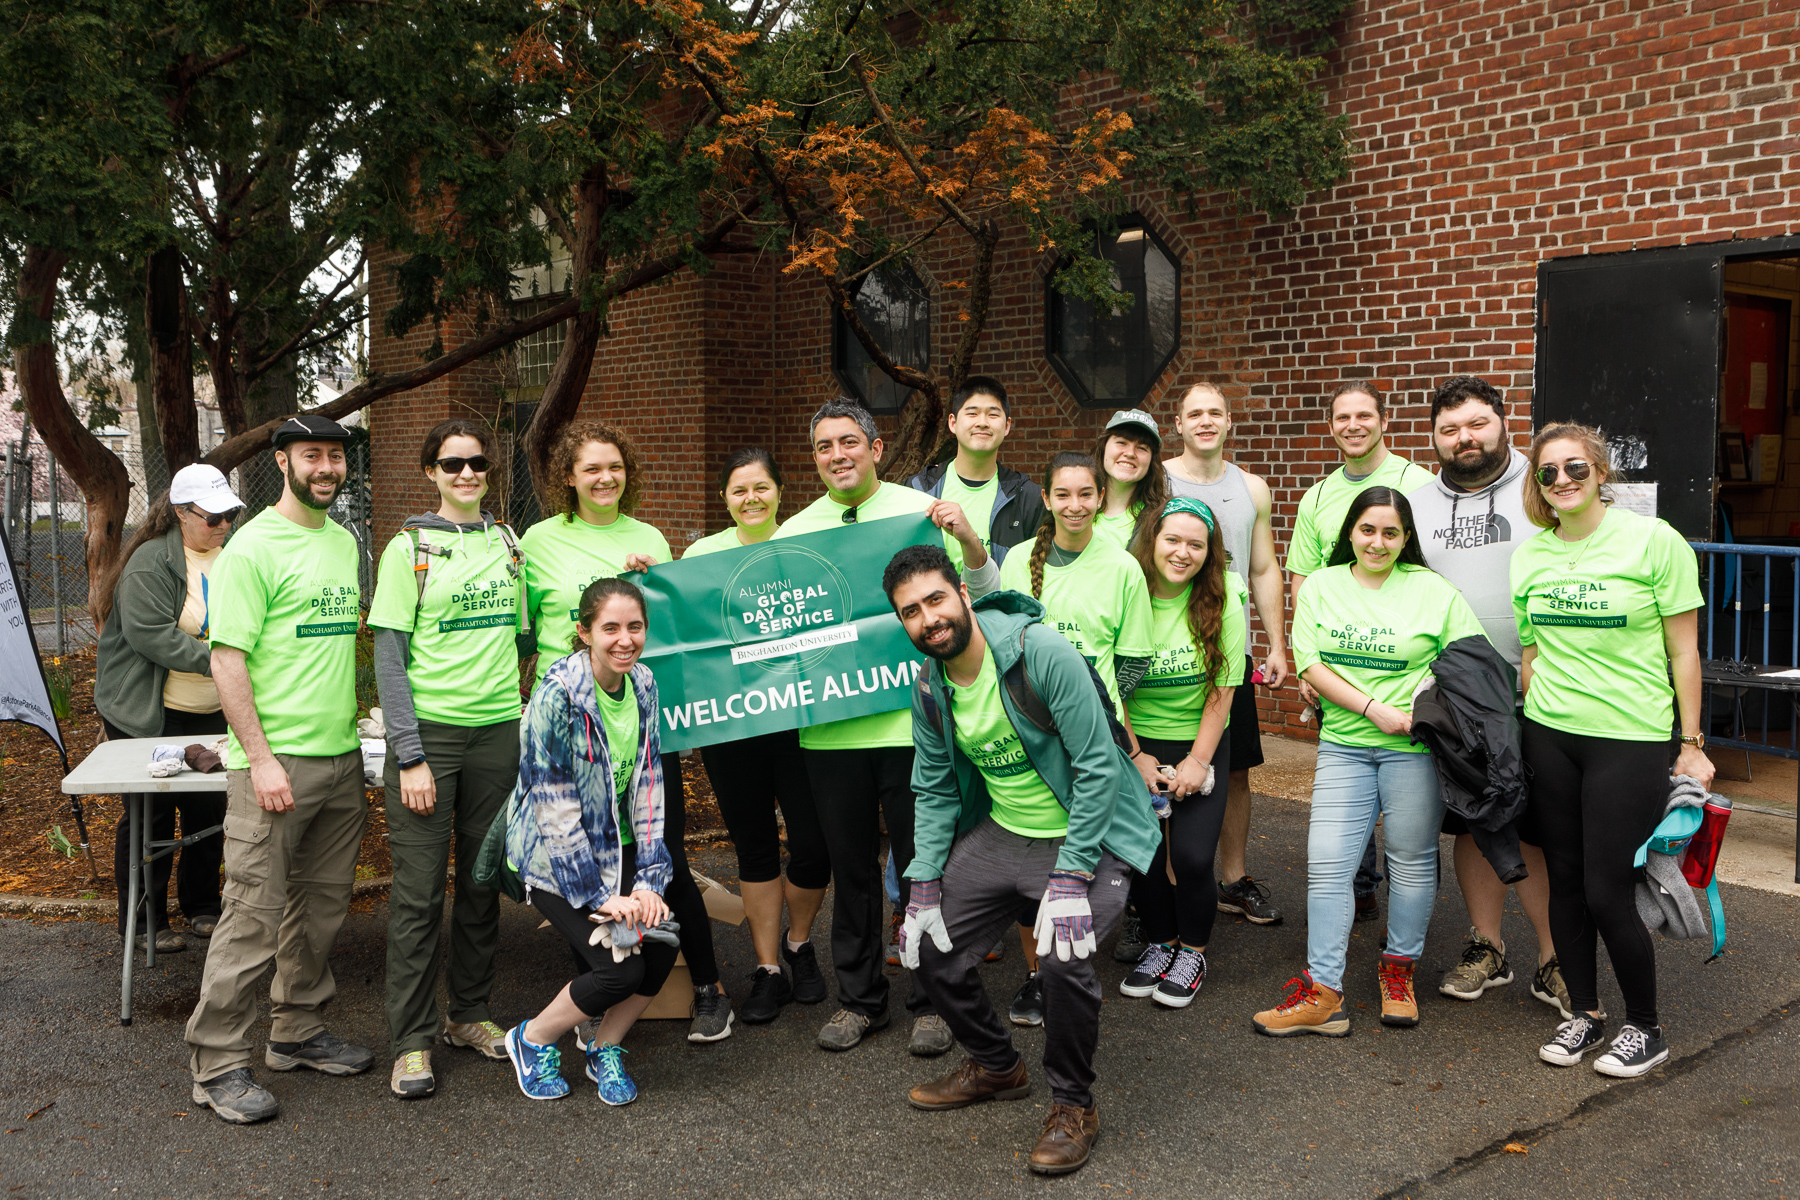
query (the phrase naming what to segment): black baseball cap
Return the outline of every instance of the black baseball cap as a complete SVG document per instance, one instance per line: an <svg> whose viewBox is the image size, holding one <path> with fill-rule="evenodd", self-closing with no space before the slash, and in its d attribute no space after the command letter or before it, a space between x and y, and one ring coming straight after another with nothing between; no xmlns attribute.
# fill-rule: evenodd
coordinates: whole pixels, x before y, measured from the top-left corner
<svg viewBox="0 0 1800 1200"><path fill-rule="evenodd" d="M328 418L310 414L301 414L287 419L273 433L271 439L273 449L279 450L291 443L299 441L334 441L346 444L351 438L351 431L341 424Z"/></svg>

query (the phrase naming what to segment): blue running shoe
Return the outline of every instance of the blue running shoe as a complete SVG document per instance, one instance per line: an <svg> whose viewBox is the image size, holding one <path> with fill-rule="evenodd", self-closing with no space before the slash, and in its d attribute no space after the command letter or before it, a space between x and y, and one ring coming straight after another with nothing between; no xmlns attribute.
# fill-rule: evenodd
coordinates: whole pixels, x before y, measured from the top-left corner
<svg viewBox="0 0 1800 1200"><path fill-rule="evenodd" d="M552 1100L561 1098L569 1093L571 1087L561 1076L560 1051L556 1045L538 1046L526 1040L523 1031L526 1025L522 1023L506 1034L506 1049L514 1067L519 1086L526 1097L535 1100Z"/></svg>
<svg viewBox="0 0 1800 1200"><path fill-rule="evenodd" d="M629 1052L617 1044L596 1045L589 1053L588 1077L598 1083L598 1094L601 1100L611 1106L629 1105L638 1098L637 1085L623 1069L621 1058Z"/></svg>

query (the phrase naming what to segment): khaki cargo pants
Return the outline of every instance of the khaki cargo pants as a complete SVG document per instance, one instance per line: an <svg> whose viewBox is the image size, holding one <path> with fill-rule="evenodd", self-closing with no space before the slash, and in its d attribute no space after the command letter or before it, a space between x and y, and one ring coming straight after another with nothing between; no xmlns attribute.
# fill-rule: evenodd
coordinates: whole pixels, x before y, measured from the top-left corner
<svg viewBox="0 0 1800 1200"><path fill-rule="evenodd" d="M194 1079L204 1081L252 1063L250 1033L256 1017L258 983L272 960L276 967L271 989L271 1041L301 1042L325 1029L319 1012L336 991L328 956L348 908L367 811L359 750L333 757L275 756L289 776L295 808L274 814L258 806L248 769L228 771L222 916L208 951L198 1004L186 1028Z"/></svg>

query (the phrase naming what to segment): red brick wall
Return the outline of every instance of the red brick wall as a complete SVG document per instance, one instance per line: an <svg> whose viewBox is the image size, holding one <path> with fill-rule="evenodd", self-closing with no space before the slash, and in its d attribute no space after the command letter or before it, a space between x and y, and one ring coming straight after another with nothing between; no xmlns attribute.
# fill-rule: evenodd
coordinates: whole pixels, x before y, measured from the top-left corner
<svg viewBox="0 0 1800 1200"><path fill-rule="evenodd" d="M1166 423L1174 390L1200 376L1219 380L1239 410L1233 456L1274 485L1278 544L1282 544L1300 493L1338 460L1319 418L1320 400L1342 378L1368 378L1390 395L1392 446L1431 463L1424 406L1435 383L1451 373L1478 373L1506 390L1521 434L1527 429L1533 365L1533 298L1537 266L1552 257L1789 234L1800 225L1800 106L1795 99L1800 1L1556 4L1471 2L1360 4L1343 29L1327 87L1331 108L1347 117L1356 149L1352 176L1283 223L1241 216L1225 202L1194 211L1147 188L1132 199L1182 261L1183 346L1147 403ZM709 479L724 455L743 442L767 441L789 474L788 512L820 494L805 448L807 415L838 390L830 370L830 321L822 289L769 261L744 259L630 300L615 309L612 338L602 346L584 410L620 421L642 439L656 476L642 513L678 545L725 522ZM1002 377L1012 394L1016 427L1005 458L1033 476L1055 448L1089 445L1106 414L1080 410L1043 359L1043 257L1016 235L1002 245L992 321L975 369ZM438 386L376 406L377 468L411 467L421 429L456 404L492 403L493 372L465 371ZM941 364L960 330L949 288L936 305L933 352ZM922 264L939 285L962 279L963 259L953 246ZM1291 723L1299 706L1291 687L1264 705L1265 720ZM378 518L386 532L399 511L384 485ZM398 349L377 341L377 368Z"/></svg>

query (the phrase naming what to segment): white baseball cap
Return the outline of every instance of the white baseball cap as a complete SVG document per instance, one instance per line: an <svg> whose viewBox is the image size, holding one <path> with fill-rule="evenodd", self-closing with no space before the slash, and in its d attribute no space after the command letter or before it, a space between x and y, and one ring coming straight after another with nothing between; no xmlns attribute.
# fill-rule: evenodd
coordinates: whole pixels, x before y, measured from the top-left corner
<svg viewBox="0 0 1800 1200"><path fill-rule="evenodd" d="M224 514L244 507L243 503L232 491L224 475L215 467L204 464L192 464L179 470L170 481L169 500L172 505L192 504L211 515Z"/></svg>

